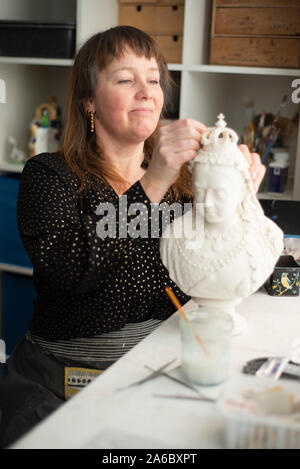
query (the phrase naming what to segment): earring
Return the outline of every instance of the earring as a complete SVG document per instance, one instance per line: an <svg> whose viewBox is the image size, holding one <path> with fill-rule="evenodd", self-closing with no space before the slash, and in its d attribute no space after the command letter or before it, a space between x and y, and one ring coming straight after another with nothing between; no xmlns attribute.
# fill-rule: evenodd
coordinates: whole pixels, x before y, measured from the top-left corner
<svg viewBox="0 0 300 469"><path fill-rule="evenodd" d="M90 112L90 132L93 133L94 133L95 129L94 116L94 114L91 110Z"/></svg>
<svg viewBox="0 0 300 469"><path fill-rule="evenodd" d="M94 117L94 113L88 109L86 109L86 113L89 115L90 121L90 132L93 133L94 133L95 129Z"/></svg>

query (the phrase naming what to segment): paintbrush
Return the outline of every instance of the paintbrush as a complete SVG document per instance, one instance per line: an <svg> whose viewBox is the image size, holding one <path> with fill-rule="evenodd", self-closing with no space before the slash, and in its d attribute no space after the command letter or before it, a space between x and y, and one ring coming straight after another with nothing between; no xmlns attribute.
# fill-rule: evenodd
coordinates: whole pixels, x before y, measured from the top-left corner
<svg viewBox="0 0 300 469"><path fill-rule="evenodd" d="M193 329L195 327L183 309L180 303L169 286L166 287L166 292L171 300L175 306L179 311L185 320L190 324ZM207 350L201 338L198 333L195 330L195 337L198 342L206 355L209 355Z"/></svg>
<svg viewBox="0 0 300 469"><path fill-rule="evenodd" d="M261 144L262 138L262 134L265 120L266 114L263 112L260 117L260 118L256 134L255 138L254 151L260 153Z"/></svg>
<svg viewBox="0 0 300 469"><path fill-rule="evenodd" d="M266 164L265 163L267 160L272 149L273 144L275 143L278 137L279 131L278 129L273 136L274 137L270 139L264 156L262 160L262 164Z"/></svg>
<svg viewBox="0 0 300 469"><path fill-rule="evenodd" d="M279 109L275 117L274 118L268 133L266 137L265 152L265 153L262 159L262 163L265 163L268 157L273 144L275 143L275 136L276 126L280 116L282 109L286 106L287 102L287 95L284 95L281 102Z"/></svg>
<svg viewBox="0 0 300 469"><path fill-rule="evenodd" d="M249 139L248 144L250 152L253 152L254 150L254 127L252 123L250 123L248 127L248 131Z"/></svg>

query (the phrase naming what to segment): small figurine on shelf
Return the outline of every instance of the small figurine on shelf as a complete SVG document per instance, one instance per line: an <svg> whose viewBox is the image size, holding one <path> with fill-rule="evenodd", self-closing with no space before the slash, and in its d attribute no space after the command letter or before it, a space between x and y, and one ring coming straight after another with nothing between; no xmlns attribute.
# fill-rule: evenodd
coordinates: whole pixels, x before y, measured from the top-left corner
<svg viewBox="0 0 300 469"><path fill-rule="evenodd" d="M8 140L9 145L10 143L11 148L9 152L8 159L9 163L22 164L26 161L26 156L25 152L24 152L17 147L17 142L15 138L9 135Z"/></svg>
<svg viewBox="0 0 300 469"><path fill-rule="evenodd" d="M51 97L48 103L40 103L35 112L35 116L30 126L29 141L28 145L29 149L29 158L37 154L45 152L54 152L58 150L59 145L62 132L62 127L60 115L60 110L57 105L55 97Z"/></svg>

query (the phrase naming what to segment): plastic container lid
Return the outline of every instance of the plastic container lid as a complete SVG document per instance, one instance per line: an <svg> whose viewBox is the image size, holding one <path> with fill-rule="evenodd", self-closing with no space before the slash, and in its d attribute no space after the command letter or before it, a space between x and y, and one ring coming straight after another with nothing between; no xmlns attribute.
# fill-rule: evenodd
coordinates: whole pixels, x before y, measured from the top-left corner
<svg viewBox="0 0 300 469"><path fill-rule="evenodd" d="M289 165L289 161L287 160L276 159L276 160L272 162L269 164L269 168L287 168Z"/></svg>
<svg viewBox="0 0 300 469"><path fill-rule="evenodd" d="M278 148L272 150L274 160L287 161L289 160L290 156L288 150L284 148Z"/></svg>

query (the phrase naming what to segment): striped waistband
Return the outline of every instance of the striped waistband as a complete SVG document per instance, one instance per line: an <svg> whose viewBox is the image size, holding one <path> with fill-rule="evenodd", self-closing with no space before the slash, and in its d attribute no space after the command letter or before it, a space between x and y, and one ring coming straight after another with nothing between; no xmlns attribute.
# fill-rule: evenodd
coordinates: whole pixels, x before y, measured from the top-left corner
<svg viewBox="0 0 300 469"><path fill-rule="evenodd" d="M26 338L32 342L37 344L44 350L59 358L64 358L86 364L104 368L121 357L153 331L161 324L162 320L150 319L149 320L137 323L130 323L125 325L122 329L86 338L79 338L55 341L49 341L27 332Z"/></svg>

